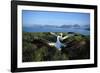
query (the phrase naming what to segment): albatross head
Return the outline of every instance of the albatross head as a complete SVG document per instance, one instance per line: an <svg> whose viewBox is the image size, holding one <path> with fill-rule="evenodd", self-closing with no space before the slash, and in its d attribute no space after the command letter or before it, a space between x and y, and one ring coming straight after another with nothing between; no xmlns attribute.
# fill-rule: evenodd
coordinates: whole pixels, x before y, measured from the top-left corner
<svg viewBox="0 0 100 73"><path fill-rule="evenodd" d="M63 33L60 33L61 38L63 35Z"/></svg>
<svg viewBox="0 0 100 73"><path fill-rule="evenodd" d="M57 36L57 39L59 39L59 41L62 41L62 36Z"/></svg>

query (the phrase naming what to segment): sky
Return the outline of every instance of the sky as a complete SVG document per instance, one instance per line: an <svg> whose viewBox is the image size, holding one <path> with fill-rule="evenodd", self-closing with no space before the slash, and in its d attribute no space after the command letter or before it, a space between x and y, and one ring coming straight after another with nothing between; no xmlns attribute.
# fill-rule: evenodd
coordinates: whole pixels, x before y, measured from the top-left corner
<svg viewBox="0 0 100 73"><path fill-rule="evenodd" d="M58 26L65 25L71 25L69 24L73 25L76 24L83 25L90 24L90 14L88 13L82 13L68 12L61 12L47 11L41 11L27 10L22 10L22 22L23 26L27 26L40 25L54 25Z"/></svg>

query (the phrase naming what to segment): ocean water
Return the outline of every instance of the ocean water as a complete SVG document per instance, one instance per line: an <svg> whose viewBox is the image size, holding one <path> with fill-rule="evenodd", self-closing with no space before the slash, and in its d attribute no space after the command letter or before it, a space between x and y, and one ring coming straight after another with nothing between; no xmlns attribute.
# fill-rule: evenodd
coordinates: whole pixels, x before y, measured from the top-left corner
<svg viewBox="0 0 100 73"><path fill-rule="evenodd" d="M90 35L90 30L88 30L81 28L63 28L49 27L23 27L23 31L26 32L72 32L79 33L85 35Z"/></svg>

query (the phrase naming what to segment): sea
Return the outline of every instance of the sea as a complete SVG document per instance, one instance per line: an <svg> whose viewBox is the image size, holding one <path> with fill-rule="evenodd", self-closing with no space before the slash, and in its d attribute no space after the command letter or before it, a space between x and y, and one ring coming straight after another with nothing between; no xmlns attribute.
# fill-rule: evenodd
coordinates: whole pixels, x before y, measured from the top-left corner
<svg viewBox="0 0 100 73"><path fill-rule="evenodd" d="M23 27L22 31L23 30L25 32L71 32L78 33L84 35L90 35L90 30L89 30L82 28L64 28L50 27Z"/></svg>

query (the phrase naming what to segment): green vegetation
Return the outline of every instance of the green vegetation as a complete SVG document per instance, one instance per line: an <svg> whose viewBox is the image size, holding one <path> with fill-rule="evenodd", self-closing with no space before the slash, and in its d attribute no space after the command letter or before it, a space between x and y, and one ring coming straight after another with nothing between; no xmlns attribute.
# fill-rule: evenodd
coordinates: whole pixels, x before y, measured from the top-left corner
<svg viewBox="0 0 100 73"><path fill-rule="evenodd" d="M62 47L62 50L61 51L56 48L55 46L51 46L47 43L52 42L56 43L54 42L56 42L56 37L51 35L49 32L35 32L37 33L33 32L23 32L22 37L23 35L22 55L22 61L25 62L40 61L50 61L65 60L70 60L85 59L89 59L90 57L90 36L87 36L79 34L74 33L74 36L72 36L68 38L63 41L60 41L66 45L66 47ZM68 35L70 33L63 33L64 35ZM60 33L55 33L58 34Z"/></svg>

